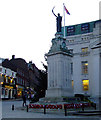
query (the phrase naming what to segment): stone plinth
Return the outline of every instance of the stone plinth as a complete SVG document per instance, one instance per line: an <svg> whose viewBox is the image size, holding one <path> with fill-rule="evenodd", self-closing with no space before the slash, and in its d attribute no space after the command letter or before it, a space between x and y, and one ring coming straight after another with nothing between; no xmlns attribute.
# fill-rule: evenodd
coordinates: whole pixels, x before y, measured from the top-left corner
<svg viewBox="0 0 101 120"><path fill-rule="evenodd" d="M49 51L47 55L48 69L48 88L46 93L46 97L53 97L53 98L55 97L60 98L62 97L73 96L72 82L71 75L71 63L72 63L71 59L72 55L66 46L65 41L65 40L62 36L58 34L52 41L52 46Z"/></svg>

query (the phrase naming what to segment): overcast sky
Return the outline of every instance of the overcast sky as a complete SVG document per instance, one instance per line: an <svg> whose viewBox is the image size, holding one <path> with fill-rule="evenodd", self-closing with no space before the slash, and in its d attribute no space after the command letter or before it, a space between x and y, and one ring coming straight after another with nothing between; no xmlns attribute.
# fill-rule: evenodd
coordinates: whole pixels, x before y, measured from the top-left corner
<svg viewBox="0 0 101 120"><path fill-rule="evenodd" d="M32 62L36 64L37 67L41 69L42 67L41 61L44 62L44 54L48 52L50 48L51 44L51 41L54 36L56 32L56 19L54 15L52 13L52 8L55 6L54 10L55 14L60 13L61 16L63 16L63 4L64 2L67 9L68 9L71 15L69 15L65 14L65 21L66 26L71 25L78 24L86 22L94 21L99 19L99 1L101 0L0 0L0 57L3 58L7 58L11 59L11 56L14 54L16 58L22 58L26 60L26 62L28 62L32 60Z"/></svg>

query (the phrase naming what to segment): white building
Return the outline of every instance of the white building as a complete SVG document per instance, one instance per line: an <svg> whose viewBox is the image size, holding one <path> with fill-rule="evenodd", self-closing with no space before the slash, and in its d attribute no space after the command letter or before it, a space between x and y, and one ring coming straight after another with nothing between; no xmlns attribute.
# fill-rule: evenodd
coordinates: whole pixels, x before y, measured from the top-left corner
<svg viewBox="0 0 101 120"><path fill-rule="evenodd" d="M90 22L76 25L68 26L66 26L66 32L65 30L66 38L66 42L68 49L70 49L73 53L74 55L72 59L72 70L71 68L72 74L72 85L74 88L74 94L86 94L91 96L92 97L101 97L101 87L100 89L101 83L101 20L97 20L97 21Z"/></svg>
<svg viewBox="0 0 101 120"><path fill-rule="evenodd" d="M3 63L4 59L0 58L0 87L1 95L0 93L1 97L1 98L5 99L9 99L14 98L14 96L16 93L16 85L15 87L16 83L15 80L16 82L15 78L16 80L16 72L15 72L8 68L2 66L2 61Z"/></svg>

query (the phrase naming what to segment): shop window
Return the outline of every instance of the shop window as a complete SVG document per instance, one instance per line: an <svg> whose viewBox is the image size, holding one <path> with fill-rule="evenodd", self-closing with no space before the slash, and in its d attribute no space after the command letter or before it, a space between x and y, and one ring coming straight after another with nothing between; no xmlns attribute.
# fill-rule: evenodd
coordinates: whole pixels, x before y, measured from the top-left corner
<svg viewBox="0 0 101 120"><path fill-rule="evenodd" d="M83 61L81 62L82 68L82 74L88 74L88 61Z"/></svg>
<svg viewBox="0 0 101 120"><path fill-rule="evenodd" d="M2 95L4 95L4 91L5 91L3 87L2 89Z"/></svg>
<svg viewBox="0 0 101 120"><path fill-rule="evenodd" d="M0 82L1 85L3 85L3 82Z"/></svg>
<svg viewBox="0 0 101 120"><path fill-rule="evenodd" d="M84 91L88 91L89 89L89 80L82 80L83 88Z"/></svg>
<svg viewBox="0 0 101 120"><path fill-rule="evenodd" d="M14 79L13 77L10 81L11 85L12 84L14 83Z"/></svg>
<svg viewBox="0 0 101 120"><path fill-rule="evenodd" d="M8 90L6 88L5 90L5 95L9 94L8 93Z"/></svg>
<svg viewBox="0 0 101 120"><path fill-rule="evenodd" d="M22 88L18 88L18 92L17 90L18 96L22 96L22 93L23 89Z"/></svg>

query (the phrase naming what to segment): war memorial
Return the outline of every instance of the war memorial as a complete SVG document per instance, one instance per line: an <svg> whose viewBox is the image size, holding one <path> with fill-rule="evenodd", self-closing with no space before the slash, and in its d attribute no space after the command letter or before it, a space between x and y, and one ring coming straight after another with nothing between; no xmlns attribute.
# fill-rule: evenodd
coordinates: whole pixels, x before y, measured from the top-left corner
<svg viewBox="0 0 101 120"><path fill-rule="evenodd" d="M62 33L61 28L62 28L61 24L62 20L62 18L58 12L58 16L55 15L53 11L52 11L56 18L57 30L55 36L56 37L52 39L52 45L49 51L46 55L47 56L48 70L48 86L45 97L40 99L39 100L37 103L29 104L29 108L45 109L44 110L44 114L46 114L46 111L50 111L54 109L58 111L60 109L62 113L63 110L66 117L67 115L67 109L73 110L72 115L82 115L80 114L87 115L91 115L96 113L96 115L100 115L100 111L98 111L99 107L94 103L89 100L86 97L84 102L82 98L80 100L79 97L75 97L72 85L72 84L71 66L73 54L71 53L66 44L66 39ZM90 110L94 111L93 112L92 114ZM87 110L85 113L84 110L87 109ZM77 111L80 110L79 112ZM46 110L47 109L49 110Z"/></svg>
<svg viewBox="0 0 101 120"><path fill-rule="evenodd" d="M56 18L56 21L57 31L55 35L55 38L52 39L52 45L49 51L46 55L47 56L48 70L48 88L46 92L46 95L44 99L47 99L52 101L56 100L61 101L63 100L63 97L72 97L73 95L73 91L71 81L71 59L73 56L72 54L68 49L65 42L66 39L64 38L62 33L61 31L62 25L61 27L62 22L62 18L58 12L58 16L57 17L52 9L52 11L53 13Z"/></svg>
<svg viewBox="0 0 101 120"><path fill-rule="evenodd" d="M99 105L95 106L97 105L91 101L86 97L85 98L84 97L85 101L83 101L82 96L80 100L79 97L75 97L74 90L72 86L72 80L71 67L72 62L73 54L68 48L66 43L66 39L63 34L61 23L62 23L62 18L58 12L58 15L55 15L54 11L52 10L53 13L56 18L56 26L57 30L55 35L55 39L54 37L51 42L52 42L52 46L50 48L49 52L46 54L45 55L47 56L48 70L48 87L46 92L46 96L45 97L40 99L37 107L37 104L33 105L30 104L29 106L31 107L38 108L36 107L43 108L44 108L43 104L46 105L46 108L54 109L58 109L58 108L62 109L66 107L67 108L82 108L83 110L83 107L92 107L95 109L99 109ZM85 103L81 103L83 102L87 102ZM75 101L72 101L73 100Z"/></svg>
<svg viewBox="0 0 101 120"><path fill-rule="evenodd" d="M57 34L56 32L55 37L56 38L52 39L52 45L47 55L48 69L48 87L46 95L46 97L56 97L60 98L64 96L64 97L69 96L73 96L73 90L71 84L71 72L70 74L71 67L70 69L71 65L71 57L73 57L72 53L70 53L70 52L66 46L65 39L61 33L61 29L59 30L57 29ZM60 25L59 27L57 24L57 28L61 28ZM58 22L61 22L57 20L57 23L58 24L59 24ZM60 16L58 16L57 19L59 19L58 17Z"/></svg>

